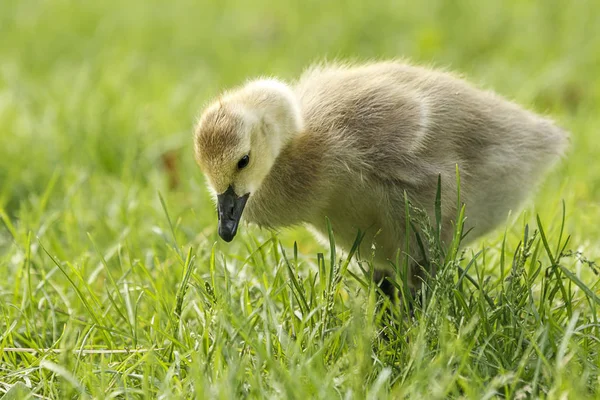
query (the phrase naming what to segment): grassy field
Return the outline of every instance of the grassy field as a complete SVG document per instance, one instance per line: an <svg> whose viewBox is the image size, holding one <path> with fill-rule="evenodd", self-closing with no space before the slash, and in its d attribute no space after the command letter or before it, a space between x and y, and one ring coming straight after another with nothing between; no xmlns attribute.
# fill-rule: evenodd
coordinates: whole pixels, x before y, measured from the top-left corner
<svg viewBox="0 0 600 400"><path fill-rule="evenodd" d="M0 0L0 275L0 398L311 398L578 398L600 398L600 282L594 260L600 259L600 111L600 3L592 0L427 1L268 1L131 1ZM449 250L435 259L442 273L430 285L413 318L386 313L356 261L349 264L315 242L303 228L274 233L248 228L230 245L217 239L215 212L192 156L191 128L202 105L221 89L265 73L293 79L311 62L328 58L363 60L405 56L415 62L448 67L535 110L552 115L573 134L570 156L551 174L527 208L513 222L459 253Z"/></svg>

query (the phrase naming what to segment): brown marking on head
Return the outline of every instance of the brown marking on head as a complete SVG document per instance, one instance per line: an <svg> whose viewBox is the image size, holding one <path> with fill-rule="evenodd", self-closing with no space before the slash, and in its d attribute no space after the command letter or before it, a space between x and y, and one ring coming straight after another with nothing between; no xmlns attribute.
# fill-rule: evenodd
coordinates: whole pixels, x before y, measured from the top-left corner
<svg viewBox="0 0 600 400"><path fill-rule="evenodd" d="M243 137L244 123L241 115L231 106L218 101L207 109L203 114L195 130L194 140L196 161L208 178L213 187L217 192L225 190L236 162L240 156L244 144Z"/></svg>
<svg viewBox="0 0 600 400"><path fill-rule="evenodd" d="M196 159L201 165L220 161L226 156L230 149L236 147L240 142L239 130L242 128L242 121L240 117L231 112L221 104L217 104L219 106L208 109L201 119L195 131L195 139Z"/></svg>

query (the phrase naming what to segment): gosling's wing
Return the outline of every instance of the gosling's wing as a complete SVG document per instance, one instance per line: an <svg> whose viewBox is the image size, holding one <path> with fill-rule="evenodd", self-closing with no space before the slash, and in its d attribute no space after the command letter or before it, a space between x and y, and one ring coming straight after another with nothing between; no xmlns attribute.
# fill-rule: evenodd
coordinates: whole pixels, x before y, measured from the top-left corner
<svg viewBox="0 0 600 400"><path fill-rule="evenodd" d="M345 164L377 179L402 182L417 185L435 180L440 172L446 180L453 181L456 164L468 176L480 176L485 178L519 172L522 176L534 179L564 151L567 134L550 121L534 114L488 91L481 90L450 74L393 62L387 62L357 67L347 66L318 66L307 71L299 81L296 90L308 129L328 137L331 141L330 147Z"/></svg>
<svg viewBox="0 0 600 400"><path fill-rule="evenodd" d="M346 166L349 170L371 178L395 180L400 178L418 181L422 176L424 171L416 165L416 157L424 146L427 132L423 124L427 119L427 110L411 82L412 67L396 64L376 64L360 67L336 66L316 67L306 72L300 80L296 88L307 130L328 140L328 150L336 160Z"/></svg>

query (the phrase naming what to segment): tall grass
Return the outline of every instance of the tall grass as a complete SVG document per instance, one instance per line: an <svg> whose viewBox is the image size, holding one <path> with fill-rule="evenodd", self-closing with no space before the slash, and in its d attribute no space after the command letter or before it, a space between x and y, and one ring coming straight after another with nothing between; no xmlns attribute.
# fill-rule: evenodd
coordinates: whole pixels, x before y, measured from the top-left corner
<svg viewBox="0 0 600 400"><path fill-rule="evenodd" d="M451 398L598 398L599 376L599 267L600 169L597 165L600 94L600 35L599 6L593 1L541 1L377 2L307 2L161 1L95 2L8 0L0 1L0 273L0 395L6 398ZM459 213L453 243L439 241L436 215L428 216L406 203L408 235L417 231L435 277L424 281L415 299L404 283L410 261L400 252L390 284L397 288L401 302L393 306L372 282L368 254L336 252L334 231L328 248L319 246L302 228L271 233L247 226L229 246L217 240L215 212L191 153L191 127L199 107L219 90L261 73L293 78L311 61L323 58L369 59L400 56L451 68L539 112L553 114L574 136L568 159L552 173L525 211L499 231L465 248L458 246L465 233Z"/></svg>

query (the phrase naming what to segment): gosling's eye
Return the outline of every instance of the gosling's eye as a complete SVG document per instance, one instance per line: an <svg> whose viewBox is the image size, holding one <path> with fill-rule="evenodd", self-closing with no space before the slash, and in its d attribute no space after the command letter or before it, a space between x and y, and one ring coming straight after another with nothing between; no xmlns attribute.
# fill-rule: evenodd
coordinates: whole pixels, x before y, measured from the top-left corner
<svg viewBox="0 0 600 400"><path fill-rule="evenodd" d="M244 155L239 161L237 165L238 169L242 169L246 167L249 163L249 155Z"/></svg>

